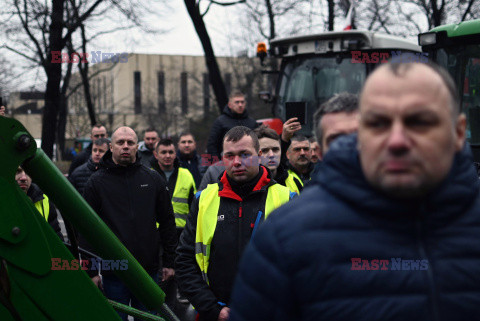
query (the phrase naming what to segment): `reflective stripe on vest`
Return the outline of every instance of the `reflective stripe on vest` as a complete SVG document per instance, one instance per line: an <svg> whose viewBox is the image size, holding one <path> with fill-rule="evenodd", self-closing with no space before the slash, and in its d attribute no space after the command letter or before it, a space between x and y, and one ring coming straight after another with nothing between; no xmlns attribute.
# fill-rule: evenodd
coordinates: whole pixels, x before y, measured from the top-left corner
<svg viewBox="0 0 480 321"><path fill-rule="evenodd" d="M303 182L299 176L293 171L289 169L288 172L288 176L285 181L285 185L290 189L290 191L300 194L300 192L299 188L296 183L294 179L297 179L300 184L303 188L304 185Z"/></svg>
<svg viewBox="0 0 480 321"><path fill-rule="evenodd" d="M197 192L192 174L186 168L178 168L178 173L176 182L175 187L172 198L172 203L175 219L176 226L180 228L184 228L186 223L186 219L189 212L189 206L188 202L189 192L193 186L194 191L194 195Z"/></svg>
<svg viewBox="0 0 480 321"><path fill-rule="evenodd" d="M49 201L48 197L44 194L43 195L43 200L38 201L35 203L34 204L39 213L44 217L47 222L48 222L49 215L50 209L49 205Z"/></svg>
<svg viewBox="0 0 480 321"><path fill-rule="evenodd" d="M218 195L219 188L218 183L208 185L206 189L201 192L199 201L195 245L195 253L196 261L202 273L203 278L208 283L207 271L208 271L211 244L214 234L216 226L220 203L220 198ZM278 184L274 184L268 188L267 196L265 206L265 219L274 210L289 201L291 193L289 189L284 186Z"/></svg>

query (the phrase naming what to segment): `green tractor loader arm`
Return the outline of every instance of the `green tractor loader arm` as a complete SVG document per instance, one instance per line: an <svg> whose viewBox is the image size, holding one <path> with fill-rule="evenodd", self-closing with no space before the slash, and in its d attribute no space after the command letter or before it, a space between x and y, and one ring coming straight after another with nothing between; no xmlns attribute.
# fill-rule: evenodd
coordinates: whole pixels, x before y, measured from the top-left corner
<svg viewBox="0 0 480 321"><path fill-rule="evenodd" d="M41 149L37 149L33 138L19 122L10 118L0 117L0 291L0 321L16 320L53 320L57 321L90 320L120 320L118 315L107 300L82 269L72 263L74 258L45 220L38 212L30 200L17 184L14 176L18 166L22 165L26 172L60 210L63 216L81 233L103 259L116 260L128 260L128 269L115 271L116 275L123 281L136 297L150 309L157 311L168 320L178 320L164 304L165 294L55 166ZM60 269L52 269L52 259L59 263ZM152 315L153 319L162 320Z"/></svg>

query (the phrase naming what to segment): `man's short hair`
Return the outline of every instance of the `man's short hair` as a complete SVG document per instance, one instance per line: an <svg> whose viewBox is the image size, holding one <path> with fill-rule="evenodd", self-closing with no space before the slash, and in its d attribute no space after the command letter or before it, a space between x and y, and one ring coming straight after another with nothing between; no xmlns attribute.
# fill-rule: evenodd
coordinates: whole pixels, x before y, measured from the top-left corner
<svg viewBox="0 0 480 321"><path fill-rule="evenodd" d="M252 129L249 128L244 126L237 126L232 128L226 133L224 137L223 142L228 141L237 142L243 138L245 136L249 136L252 138L253 146L256 152L258 152L260 148L259 141L257 136Z"/></svg>
<svg viewBox="0 0 480 321"><path fill-rule="evenodd" d="M155 147L155 151L157 151L160 145L165 146L175 145L174 144L174 143L172 139L168 138L162 138L156 145Z"/></svg>
<svg viewBox="0 0 480 321"><path fill-rule="evenodd" d="M245 97L245 94L242 92L238 90L234 91L229 95L229 100L235 97Z"/></svg>
<svg viewBox="0 0 480 321"><path fill-rule="evenodd" d="M93 145L100 146L105 145L103 144L107 144L108 147L110 144L110 140L107 138L100 138L98 139L97 139L93 141Z"/></svg>
<svg viewBox="0 0 480 321"><path fill-rule="evenodd" d="M179 139L179 141L181 137L190 135L191 136L192 136L195 141L195 136L190 132L182 132L178 135Z"/></svg>
<svg viewBox="0 0 480 321"><path fill-rule="evenodd" d="M254 133L257 135L258 139L264 138L268 138L280 141L280 137L275 130L272 129L265 125L261 125L261 126L255 129L254 128Z"/></svg>
<svg viewBox="0 0 480 321"><path fill-rule="evenodd" d="M92 126L92 130L94 128L99 128L104 127L106 126L102 123L98 122L96 123Z"/></svg>
<svg viewBox="0 0 480 321"><path fill-rule="evenodd" d="M309 139L305 136L301 134L297 133L296 133L291 137L290 142L296 141L294 142L299 142L308 141L310 143ZM291 151L292 146L291 142L287 150Z"/></svg>
<svg viewBox="0 0 480 321"><path fill-rule="evenodd" d="M156 136L159 136L159 134L157 130L153 127L149 127L143 131L144 136L146 134L144 133L150 132L154 132L158 135Z"/></svg>
<svg viewBox="0 0 480 321"><path fill-rule="evenodd" d="M341 113L339 112L351 113L357 111L359 107L359 100L358 95L345 92L337 94L322 104L320 106L314 114L314 125L315 135L316 139L320 146L322 146L323 131L320 124L322 117L327 114L334 113Z"/></svg>
<svg viewBox="0 0 480 321"><path fill-rule="evenodd" d="M301 134L296 133L296 134L293 135L290 140L293 141L299 142L300 141L308 141L309 139L305 136Z"/></svg>
<svg viewBox="0 0 480 321"><path fill-rule="evenodd" d="M439 76L443 82L448 91L450 95L451 102L450 103L452 110L452 115L456 117L460 114L460 99L455 82L447 70L433 62L429 60L428 62L423 63L423 65L427 66ZM407 73L411 68L420 63L410 63L389 62L387 65L390 71L397 77L401 77Z"/></svg>

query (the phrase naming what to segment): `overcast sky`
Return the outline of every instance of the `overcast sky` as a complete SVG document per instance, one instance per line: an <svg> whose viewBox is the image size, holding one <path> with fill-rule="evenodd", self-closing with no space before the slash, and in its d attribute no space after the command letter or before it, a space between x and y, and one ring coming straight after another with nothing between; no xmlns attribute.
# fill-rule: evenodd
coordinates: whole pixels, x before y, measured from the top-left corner
<svg viewBox="0 0 480 321"><path fill-rule="evenodd" d="M119 41L117 36L106 36L95 42L95 47L105 47L105 50L120 51L125 51L137 53L162 54L197 55L203 55L203 50L190 18L187 11L183 0L169 0L170 11L164 14L165 18L155 18L151 17L148 23L160 29L166 29L164 33L153 35L146 35L138 30L122 32L127 34L131 39L135 39L137 43L133 44ZM229 18L236 19L236 13L238 9L233 6L225 8L213 5L204 19L213 44L216 55L225 55L229 54L228 45L230 31L232 27Z"/></svg>

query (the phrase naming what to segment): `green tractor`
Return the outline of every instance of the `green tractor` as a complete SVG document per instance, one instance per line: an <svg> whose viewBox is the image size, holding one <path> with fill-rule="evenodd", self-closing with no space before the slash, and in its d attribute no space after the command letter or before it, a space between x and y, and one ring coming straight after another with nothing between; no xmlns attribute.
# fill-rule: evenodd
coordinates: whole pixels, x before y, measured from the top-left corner
<svg viewBox="0 0 480 321"><path fill-rule="evenodd" d="M475 162L480 162L480 20L464 21L458 24L452 24L437 27L426 33L422 33L418 37L419 44L424 52L428 53L429 58L449 71L456 83L458 88L461 101L461 110L467 115L467 138L472 148Z"/></svg>

